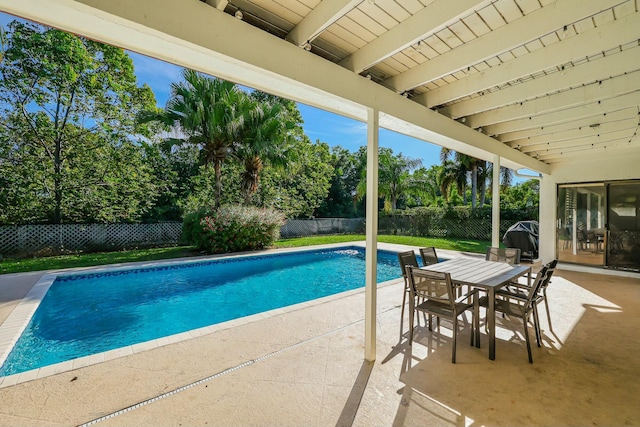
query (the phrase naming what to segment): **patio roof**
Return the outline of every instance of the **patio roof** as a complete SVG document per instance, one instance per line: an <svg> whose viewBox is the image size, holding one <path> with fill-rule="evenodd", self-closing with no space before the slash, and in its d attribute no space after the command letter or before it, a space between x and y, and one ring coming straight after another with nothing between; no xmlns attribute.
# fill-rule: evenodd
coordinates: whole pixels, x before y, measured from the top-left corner
<svg viewBox="0 0 640 427"><path fill-rule="evenodd" d="M616 153L640 157L640 139L637 134L640 99L640 14L637 1L525 0L472 1L420 0L279 0L209 0L203 1L143 0L132 3L103 0L0 0L1 10L129 49L364 121L368 107L380 111L380 126L490 161L498 154L502 165L517 169L522 167L548 174L552 165Z"/></svg>

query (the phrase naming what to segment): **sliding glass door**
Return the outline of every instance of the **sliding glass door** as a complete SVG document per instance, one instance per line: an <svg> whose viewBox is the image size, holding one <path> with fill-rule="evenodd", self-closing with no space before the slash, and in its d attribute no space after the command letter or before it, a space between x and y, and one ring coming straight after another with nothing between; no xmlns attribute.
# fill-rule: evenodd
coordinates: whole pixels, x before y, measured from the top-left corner
<svg viewBox="0 0 640 427"><path fill-rule="evenodd" d="M563 185L558 188L557 237L557 252L559 261L600 266L605 266L606 228L606 188L604 183L593 184Z"/></svg>
<svg viewBox="0 0 640 427"><path fill-rule="evenodd" d="M562 185L558 187L556 253L559 261L587 265L600 266L617 269L640 271L640 181L620 181L599 183Z"/></svg>
<svg viewBox="0 0 640 427"><path fill-rule="evenodd" d="M609 235L607 249L608 266L618 269L631 269L636 270L640 269L640 182L621 182L608 184L608 191L609 203L608 207L609 229Z"/></svg>

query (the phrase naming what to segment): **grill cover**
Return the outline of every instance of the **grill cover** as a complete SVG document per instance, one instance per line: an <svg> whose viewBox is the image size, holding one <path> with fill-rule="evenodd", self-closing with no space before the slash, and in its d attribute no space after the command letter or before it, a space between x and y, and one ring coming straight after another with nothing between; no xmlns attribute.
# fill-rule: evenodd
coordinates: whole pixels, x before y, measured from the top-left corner
<svg viewBox="0 0 640 427"><path fill-rule="evenodd" d="M521 258L528 259L532 261L538 257L539 231L538 221L520 221L510 227L503 236L503 242L507 248L517 248L521 250Z"/></svg>

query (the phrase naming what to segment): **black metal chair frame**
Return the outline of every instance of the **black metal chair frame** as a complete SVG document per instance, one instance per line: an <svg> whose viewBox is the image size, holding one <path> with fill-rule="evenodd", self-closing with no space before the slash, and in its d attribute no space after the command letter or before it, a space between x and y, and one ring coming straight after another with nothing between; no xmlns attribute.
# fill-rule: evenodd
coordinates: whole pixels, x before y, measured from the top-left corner
<svg viewBox="0 0 640 427"><path fill-rule="evenodd" d="M528 353L529 363L533 363L528 327L529 320L532 314L537 346L541 347L541 338L537 308L537 300L540 289L547 277L547 267L543 266L531 287L521 287L517 293L510 292L506 289L497 291L494 306L495 312L500 312L506 315L520 318L523 322L524 332ZM479 306L488 307L488 297L485 296L479 299Z"/></svg>
<svg viewBox="0 0 640 427"><path fill-rule="evenodd" d="M403 331L403 324L407 295L410 294L410 290L407 277L407 273L406 266L418 267L417 259L414 250L402 252L398 252L398 258L402 274L404 281L404 288L402 306L401 310L400 333L400 339L402 339Z"/></svg>

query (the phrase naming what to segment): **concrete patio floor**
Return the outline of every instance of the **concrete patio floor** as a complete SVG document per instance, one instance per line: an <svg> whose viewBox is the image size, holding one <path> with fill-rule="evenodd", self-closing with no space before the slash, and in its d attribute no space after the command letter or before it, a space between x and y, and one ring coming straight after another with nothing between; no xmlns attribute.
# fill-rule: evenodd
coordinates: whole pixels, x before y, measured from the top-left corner
<svg viewBox="0 0 640 427"><path fill-rule="evenodd" d="M377 359L374 364L364 363L364 291L358 290L225 325L211 333L66 372L0 388L0 426L80 425L97 420L104 426L162 426L195 425L244 426L408 426L443 425L447 426L540 425L640 425L640 338L640 279L557 269L549 289L552 329L542 309L543 347L533 347L534 363L529 365L519 320L498 318L496 361L488 360L487 336L483 334L481 349L469 346L469 327L459 333L456 365L451 363L451 325L443 320L440 331L429 332L424 328L416 328L416 342L409 348L404 337L399 343L400 306L404 287L401 280L386 283L378 288ZM36 280L41 274L0 276L0 322Z"/></svg>

